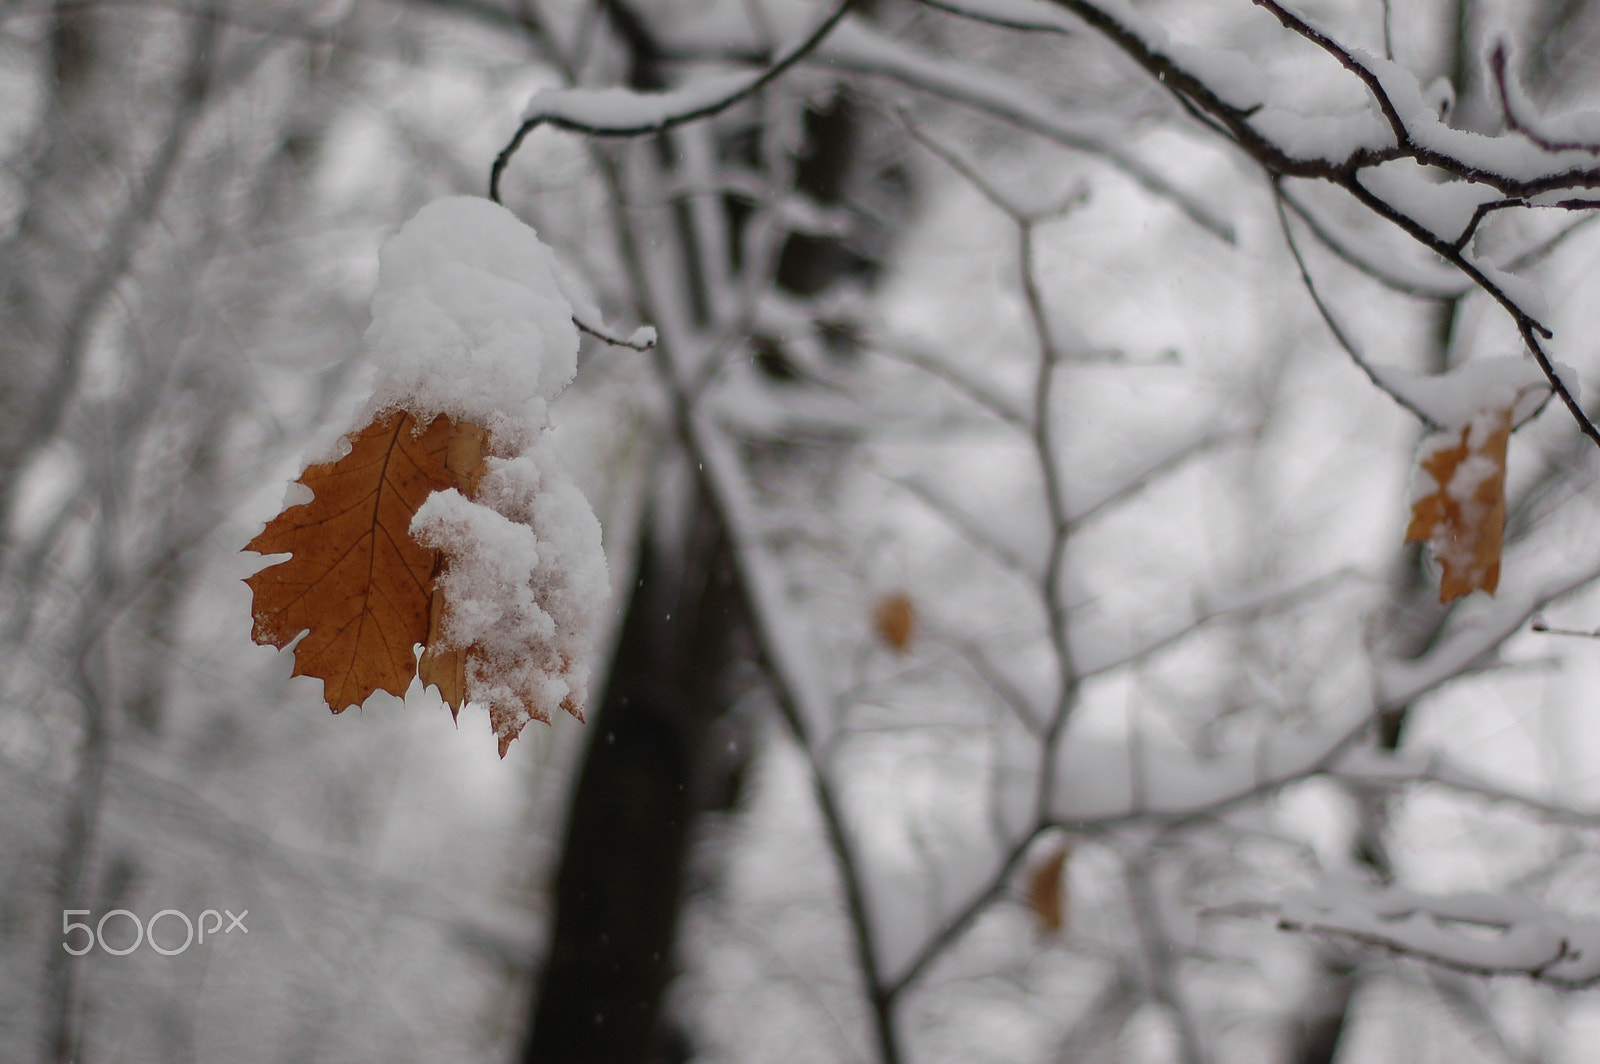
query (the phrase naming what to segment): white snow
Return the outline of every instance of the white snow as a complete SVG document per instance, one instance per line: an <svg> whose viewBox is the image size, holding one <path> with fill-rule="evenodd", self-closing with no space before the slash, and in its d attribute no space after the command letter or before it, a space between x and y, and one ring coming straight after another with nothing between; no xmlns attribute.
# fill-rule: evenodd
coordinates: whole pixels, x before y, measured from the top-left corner
<svg viewBox="0 0 1600 1064"><path fill-rule="evenodd" d="M547 405L575 375L578 340L568 293L575 288L549 248L509 210L484 199L451 196L426 205L381 249L379 286L366 339L375 371L374 393L364 417L404 408L425 424L441 413L487 429L485 471L471 499L454 489L433 493L416 512L410 530L419 543L441 551L447 563L437 585L448 604L441 633L443 649L468 649L465 692L469 700L486 706L503 742L531 719L548 720L556 707L580 715L587 693L589 647L609 598L609 580L598 521L585 498L558 462L548 424Z"/></svg>
<svg viewBox="0 0 1600 1064"><path fill-rule="evenodd" d="M1476 970L1538 972L1551 979L1584 982L1600 977L1600 924L1575 920L1545 908L1530 899L1506 895L1474 893L1429 896L1394 886L1376 888L1350 879L1330 876L1314 889L1289 895L1279 906L1280 917L1289 924L1314 931L1346 935L1369 942L1386 944L1435 961Z"/></svg>
<svg viewBox="0 0 1600 1064"><path fill-rule="evenodd" d="M1438 425L1457 429L1468 424L1481 410L1512 408L1514 424L1529 416L1550 393L1550 385L1538 365L1529 357L1511 356L1468 361L1445 374L1423 375L1393 367L1374 365L1371 370L1386 389L1404 399ZM1576 389L1576 375L1569 368L1558 364L1557 369L1569 389ZM1459 442L1456 434L1451 434L1451 443Z"/></svg>
<svg viewBox="0 0 1600 1064"><path fill-rule="evenodd" d="M544 445L513 459L492 459L474 502L454 490L434 493L416 513L410 529L418 541L443 552L448 564L437 584L449 605L442 633L445 647L473 647L466 674L467 697L473 702L509 710L511 715L496 729L518 730L531 719L546 720L569 699L580 710L587 698L589 640L600 622L609 594L609 576L600 546L600 527L585 499L557 465L551 448Z"/></svg>
<svg viewBox="0 0 1600 1064"><path fill-rule="evenodd" d="M1485 184L1456 180L1439 182L1435 173L1411 160L1395 160L1362 171L1358 180L1366 189L1421 225L1441 240L1454 241L1465 231L1478 206L1501 199L1500 192Z"/></svg>
<svg viewBox="0 0 1600 1064"><path fill-rule="evenodd" d="M422 208L380 251L379 289L373 301L373 319L364 339L377 377L366 414L403 407L424 422L441 413L496 431L516 425L542 427L546 421L545 404L569 384L576 372L578 335L564 288L564 271L552 251L509 210L488 200L464 196L439 199Z"/></svg>
<svg viewBox="0 0 1600 1064"><path fill-rule="evenodd" d="M1362 149L1378 150L1393 144L1392 132L1373 111L1364 111L1348 114L1309 115L1281 107L1266 107L1250 118L1250 125L1290 157L1301 160L1324 159L1337 162Z"/></svg>

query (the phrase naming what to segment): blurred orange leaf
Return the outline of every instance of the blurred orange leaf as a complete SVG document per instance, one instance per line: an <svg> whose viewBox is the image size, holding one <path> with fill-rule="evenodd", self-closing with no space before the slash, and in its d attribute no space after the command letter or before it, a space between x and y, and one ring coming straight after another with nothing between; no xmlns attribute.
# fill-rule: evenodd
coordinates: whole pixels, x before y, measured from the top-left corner
<svg viewBox="0 0 1600 1064"><path fill-rule="evenodd" d="M902 591L894 591L880 598L874 609L873 618L877 633L890 648L902 653L908 651L915 626L915 611L913 603L908 594Z"/></svg>
<svg viewBox="0 0 1600 1064"><path fill-rule="evenodd" d="M1028 905L1038 919L1044 932L1048 934L1058 933L1066 923L1068 908L1068 895L1064 877L1065 865L1071 849L1062 843L1049 852L1029 873L1028 888Z"/></svg>
<svg viewBox="0 0 1600 1064"><path fill-rule="evenodd" d="M1441 569L1440 603L1447 603L1480 588L1492 596L1498 585L1506 511L1504 485L1512 409L1484 409L1457 432L1440 436L1425 444L1420 463L1419 486L1427 492L1415 500L1404 542L1426 542Z"/></svg>

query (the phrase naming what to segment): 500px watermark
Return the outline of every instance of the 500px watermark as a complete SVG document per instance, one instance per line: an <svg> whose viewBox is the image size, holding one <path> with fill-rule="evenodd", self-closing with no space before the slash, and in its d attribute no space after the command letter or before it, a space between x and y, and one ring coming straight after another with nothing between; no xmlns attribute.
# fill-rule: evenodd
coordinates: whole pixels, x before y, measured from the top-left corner
<svg viewBox="0 0 1600 1064"><path fill-rule="evenodd" d="M103 914L94 926L71 918L78 916L91 916L91 910L63 910L63 950L75 956L86 955L98 945L105 953L121 956L131 953L147 940L150 948L167 957L181 954L196 942L196 932L198 923L198 944L204 944L209 933L214 939L219 930L226 935L237 929L248 935L248 929L243 922L250 910L243 910L236 916L230 911L204 910L195 922L179 910L165 909L158 912L144 924L135 913L125 909L113 909ZM131 944L116 947L106 942L105 925L114 917L122 917L132 924L134 936ZM185 934L182 944L175 947L163 946L156 938L156 925L164 919L182 922ZM70 935L79 930L84 932L84 943L76 949L70 940ZM223 928L224 913L230 922ZM208 917L212 920L211 927L207 926Z"/></svg>

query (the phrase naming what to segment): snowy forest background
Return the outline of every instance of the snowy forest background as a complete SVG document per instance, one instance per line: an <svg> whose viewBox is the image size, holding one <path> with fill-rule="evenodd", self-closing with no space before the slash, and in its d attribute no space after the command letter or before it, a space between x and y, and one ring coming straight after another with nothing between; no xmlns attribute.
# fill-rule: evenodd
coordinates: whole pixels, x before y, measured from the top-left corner
<svg viewBox="0 0 1600 1064"><path fill-rule="evenodd" d="M1600 641L1571 634L1600 626L1597 449L1557 397L1512 436L1506 555L1498 593L1440 606L1432 562L1402 541L1417 445L1464 390L1418 381L1488 359L1522 355L1530 336L1594 395L1598 232L1587 224L1600 153L1600 87L1600 7L1585 0L1321 0L1291 8L1242 0L888 0L835 7L796 0L380 0L307 2L0 2L0 999L0 1057L22 1061L1183 1061L1580 1061L1592 1054L1600 963ZM492 163L536 112L496 191L561 256L616 336L653 324L661 343L645 352L586 338L576 382L552 407L558 447L602 520L614 594L587 724L531 725L501 762L480 710L455 726L422 689L332 718L286 654L251 644L248 541L277 510L306 456L362 398L362 344L381 241L434 197L487 192ZM174 954L63 951L62 911L248 910L247 928ZM1369 165L1377 207L1302 159L1339 159L1399 121L1446 166ZM1446 180L1461 151L1504 166L1502 188ZM666 99L534 94L574 86L653 92L691 86ZM778 62L784 69L745 93L727 87ZM609 121L665 130L589 136Z"/></svg>

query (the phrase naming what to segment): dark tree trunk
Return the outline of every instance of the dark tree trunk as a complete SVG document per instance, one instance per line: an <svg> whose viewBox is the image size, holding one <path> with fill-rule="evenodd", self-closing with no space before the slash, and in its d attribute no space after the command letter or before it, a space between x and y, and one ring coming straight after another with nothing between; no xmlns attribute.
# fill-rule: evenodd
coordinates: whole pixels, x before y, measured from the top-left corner
<svg viewBox="0 0 1600 1064"><path fill-rule="evenodd" d="M737 799L746 743L732 757L717 725L753 674L739 665L753 658L744 603L726 534L701 488L696 487L684 533L668 543L646 519L638 573L570 809L556 883L552 939L535 994L521 1059L526 1064L667 1064L691 1057L688 1040L663 1012L664 993L676 972L675 944L695 819L708 810L730 808ZM847 207L851 193L868 192L902 210L907 197L905 175L892 164L881 173L861 160L861 111L843 95L808 113L794 185L818 204ZM896 210L852 211L860 225L847 237L789 235L770 283L799 296L814 296L844 278L871 283ZM638 89L662 88L661 51L647 23L623 0L604 0L607 23L631 56L629 84ZM686 217L680 227L698 314L709 305L698 266L709 256L732 255L731 268L743 269L737 235L729 248L698 248ZM749 340L759 368L778 386L795 385L781 341L757 334ZM723 150L738 156L740 143L753 150L745 165L761 165L749 138L732 137ZM726 204L735 231L748 214L741 200ZM663 163L671 167L670 150L662 143Z"/></svg>
<svg viewBox="0 0 1600 1064"><path fill-rule="evenodd" d="M716 790L708 780L727 764L706 754L710 729L737 696L733 666L745 656L743 605L726 536L703 498L697 492L681 543L664 543L648 536L641 545L637 579L599 711L589 726L592 734L570 809L556 888L556 910L551 945L535 1000L522 1060L530 1064L661 1064L688 1059L685 1041L662 1017L662 999L674 971L675 940L693 820Z"/></svg>

